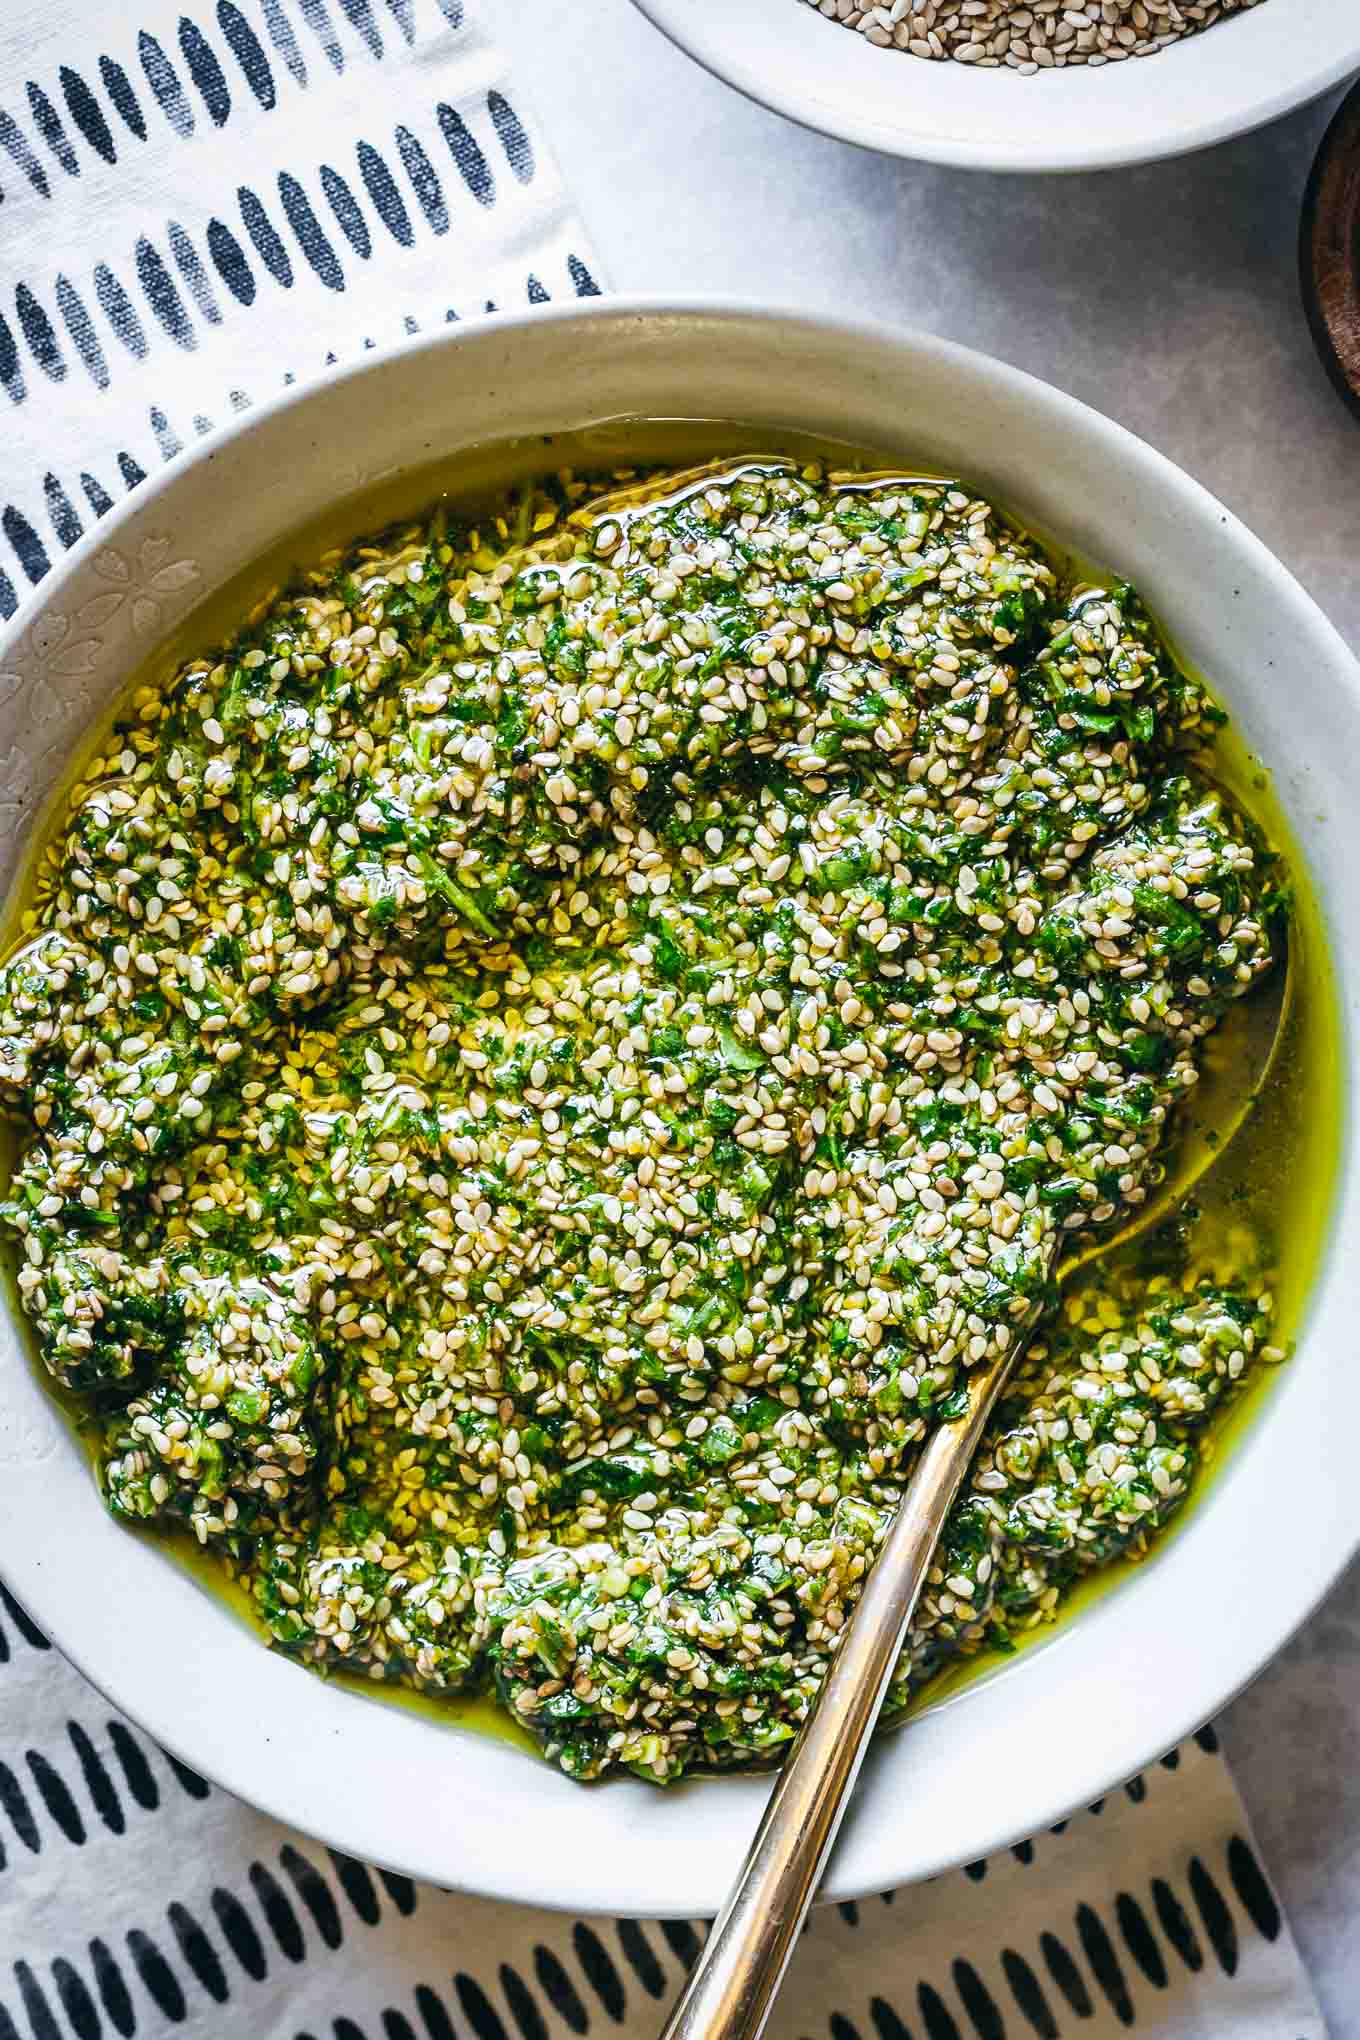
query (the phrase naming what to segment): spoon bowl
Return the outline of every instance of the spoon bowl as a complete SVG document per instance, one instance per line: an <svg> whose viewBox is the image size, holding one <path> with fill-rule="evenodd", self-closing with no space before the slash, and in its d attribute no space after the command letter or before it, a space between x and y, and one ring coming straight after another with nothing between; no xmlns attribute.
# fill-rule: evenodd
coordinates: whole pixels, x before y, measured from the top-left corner
<svg viewBox="0 0 1360 2040"><path fill-rule="evenodd" d="M1161 1171L1141 1202L1127 1210L1116 1226L1075 1236L1057 1259L1056 1275L1059 1282L1159 1226L1183 1204L1224 1153L1255 1108L1278 1060L1296 995L1294 956L1285 938L1282 955L1253 994L1233 1005L1203 1049L1199 1081L1180 1108L1182 1123L1174 1133Z"/></svg>

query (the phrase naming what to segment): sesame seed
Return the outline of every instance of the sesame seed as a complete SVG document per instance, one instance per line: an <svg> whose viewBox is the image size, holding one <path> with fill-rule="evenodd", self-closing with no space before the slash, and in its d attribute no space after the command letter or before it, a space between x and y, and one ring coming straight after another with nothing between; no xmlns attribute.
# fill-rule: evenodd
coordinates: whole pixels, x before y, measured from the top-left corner
<svg viewBox="0 0 1360 2040"><path fill-rule="evenodd" d="M88 1407L109 1505L123 1518L184 1529L244 1587L273 1641L302 1659L437 1693L491 1688L572 1776L628 1768L654 1781L778 1755L804 1718L924 1440L961 1408L969 1371L1020 1347L1063 1241L1139 1199L1211 1029L1273 961L1262 908L1272 862L1249 824L1184 762L1210 745L1219 711L1174 664L1130 591L1073 585L1035 542L962 484L844 473L770 457L664 476L558 477L470 520L449 509L330 554L255 611L234 641L146 687L45 844L23 941L0 969L0 1095L25 1126L3 1221L22 1244L20 1291L46 1365ZM1266 1284L1226 1286L1194 1266L1067 1297L1028 1346L943 1544L890 1696L896 1710L946 1662L1049 1618L1077 1575L1144 1544L1192 1484L1198 1430L1271 1346ZM915 48L923 10L894 6L872 25Z"/></svg>

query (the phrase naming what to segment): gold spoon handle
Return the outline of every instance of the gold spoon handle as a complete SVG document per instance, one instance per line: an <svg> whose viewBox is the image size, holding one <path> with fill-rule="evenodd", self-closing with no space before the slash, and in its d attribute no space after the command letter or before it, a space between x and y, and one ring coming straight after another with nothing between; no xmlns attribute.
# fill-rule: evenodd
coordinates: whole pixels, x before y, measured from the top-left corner
<svg viewBox="0 0 1360 2040"><path fill-rule="evenodd" d="M762 2031L835 1839L901 1650L947 1514L975 1451L998 1391L1027 1340L1032 1322L1018 1328L1010 1349L969 1381L970 1407L965 1418L937 1430L925 1448L833 1657L814 1705L775 1784L745 1863L660 2040L754 2040Z"/></svg>

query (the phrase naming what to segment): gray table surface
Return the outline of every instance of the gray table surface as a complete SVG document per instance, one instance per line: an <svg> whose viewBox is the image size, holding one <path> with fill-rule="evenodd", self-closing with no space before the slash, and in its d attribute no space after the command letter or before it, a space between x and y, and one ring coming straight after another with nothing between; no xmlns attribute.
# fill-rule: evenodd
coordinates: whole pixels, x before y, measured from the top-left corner
<svg viewBox="0 0 1360 2040"><path fill-rule="evenodd" d="M1323 378L1300 310L1295 261L1300 195L1331 102L1195 158L1139 170L1060 179L1000 178L894 162L804 132L743 100L681 57L622 0L517 0L502 20L614 287L623 290L720 291L911 322L1003 357L1078 395L1151 441L1223 498L1298 575L1354 646L1360 645L1360 428ZM1360 1725L1360 1570L1353 1570L1285 1652L1225 1714L1226 1743L1253 1821L1338 2040L1360 2040L1360 1766L1352 1760Z"/></svg>

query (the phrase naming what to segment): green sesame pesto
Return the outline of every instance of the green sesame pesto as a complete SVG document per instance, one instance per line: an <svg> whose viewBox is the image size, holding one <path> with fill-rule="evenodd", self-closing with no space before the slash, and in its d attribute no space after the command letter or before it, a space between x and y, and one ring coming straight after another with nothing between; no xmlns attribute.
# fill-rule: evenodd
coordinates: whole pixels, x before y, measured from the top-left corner
<svg viewBox="0 0 1360 2040"><path fill-rule="evenodd" d="M651 1780L778 1758L806 1712L922 1440L962 1410L967 1375L1048 1313L1000 1407L948 1529L890 1699L890 1712L961 1655L1011 1645L1096 1569L1143 1550L1190 1492L1207 1428L1271 1346L1271 1272L1256 1251L1197 1258L1177 1228L1064 1306L1048 1278L1059 1237L1100 1228L1144 1199L1214 1028L1275 962L1287 885L1280 861L1216 783L1221 710L1176 664L1130 588L1075 583L1039 544L962 486L770 458L526 487L476 523L447 510L327 556L213 654L137 691L45 846L23 939L0 973L0 1093L21 1135L3 1214L44 1363L81 1410L110 1509L133 1524L182 1526L246 1592L275 1643L306 1662L440 1694L489 1693L573 1776L630 1769Z"/></svg>

